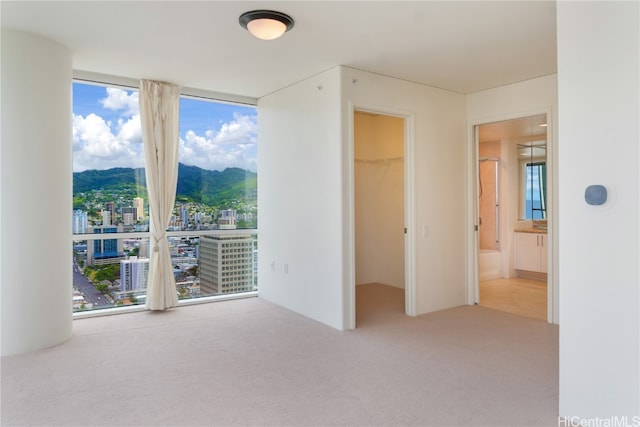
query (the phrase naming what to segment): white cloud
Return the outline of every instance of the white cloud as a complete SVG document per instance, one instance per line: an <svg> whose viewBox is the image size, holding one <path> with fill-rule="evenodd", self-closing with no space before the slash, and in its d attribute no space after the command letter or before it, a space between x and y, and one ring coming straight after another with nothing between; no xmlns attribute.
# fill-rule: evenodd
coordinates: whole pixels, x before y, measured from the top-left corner
<svg viewBox="0 0 640 427"><path fill-rule="evenodd" d="M228 167L237 167L257 171L257 127L256 116L241 115L236 113L232 122L223 123L218 131L212 130L206 131L204 135L197 135L194 131L190 130L185 133L184 138L180 138L180 162L210 170L223 170Z"/></svg>
<svg viewBox="0 0 640 427"><path fill-rule="evenodd" d="M73 115L73 147L74 153L73 170L77 172L89 169L107 169L115 167L144 167L144 157L139 113L128 117L124 116L114 123L92 113L85 117L78 115ZM187 131L180 139L180 162L210 170L223 170L228 167L237 167L257 172L257 124L255 115L247 115L235 114L233 120L222 124L218 130L208 130L202 136L191 130ZM107 98L109 105L130 108L133 104L126 104L133 99L119 89L112 89ZM123 92L125 96L118 95L115 91ZM137 106L137 96L135 101ZM120 104L115 103L120 100Z"/></svg>
<svg viewBox="0 0 640 427"><path fill-rule="evenodd" d="M124 90L110 87L106 89L107 97L100 100L101 103L104 108L115 111L124 110L124 115L131 115L131 116L139 114L139 102L138 91L133 91L130 95Z"/></svg>
<svg viewBox="0 0 640 427"><path fill-rule="evenodd" d="M220 144L245 144L249 142L256 143L257 125L256 116L250 116L234 113L234 120L228 123L224 123L221 127L220 131L215 135L215 141Z"/></svg>
<svg viewBox="0 0 640 427"><path fill-rule="evenodd" d="M140 116L141 115L137 114L132 117L126 121L120 119L118 122L118 138L125 141L132 143L142 144L141 124L140 120Z"/></svg>
<svg viewBox="0 0 640 427"><path fill-rule="evenodd" d="M78 115L73 115L73 168L75 172L91 169L108 169L114 167L141 167L143 163L143 155L140 134L140 125L139 118L132 118L127 121L118 121L115 134L111 127L111 123L107 122L102 118L92 113L85 117Z"/></svg>

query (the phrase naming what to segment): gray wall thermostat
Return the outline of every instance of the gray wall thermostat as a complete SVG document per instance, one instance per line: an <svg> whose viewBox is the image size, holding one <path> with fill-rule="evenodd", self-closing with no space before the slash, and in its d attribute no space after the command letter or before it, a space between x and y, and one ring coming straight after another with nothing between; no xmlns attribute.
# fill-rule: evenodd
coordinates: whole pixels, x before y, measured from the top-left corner
<svg viewBox="0 0 640 427"><path fill-rule="evenodd" d="M585 193L585 201L590 205L601 205L605 203L607 199L607 190L604 186L600 185L591 185L586 188Z"/></svg>

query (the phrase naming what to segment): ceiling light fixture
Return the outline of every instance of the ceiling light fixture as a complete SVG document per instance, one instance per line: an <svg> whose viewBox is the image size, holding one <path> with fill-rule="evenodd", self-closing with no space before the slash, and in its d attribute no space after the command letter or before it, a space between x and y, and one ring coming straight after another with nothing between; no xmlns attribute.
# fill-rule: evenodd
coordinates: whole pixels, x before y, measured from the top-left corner
<svg viewBox="0 0 640 427"><path fill-rule="evenodd" d="M279 37L294 27L294 20L289 16L280 12L268 10L256 10L243 13L239 18L240 25L256 37L263 40L272 40Z"/></svg>

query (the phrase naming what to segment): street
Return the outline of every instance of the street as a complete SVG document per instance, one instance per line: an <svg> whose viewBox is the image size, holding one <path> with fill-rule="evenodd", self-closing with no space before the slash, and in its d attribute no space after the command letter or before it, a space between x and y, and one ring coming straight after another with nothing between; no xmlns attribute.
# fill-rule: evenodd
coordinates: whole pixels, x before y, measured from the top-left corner
<svg viewBox="0 0 640 427"><path fill-rule="evenodd" d="M93 308L108 307L112 307L113 305L106 296L99 292L91 282L81 273L79 268L74 261L73 268L73 286L83 294L87 303L93 303Z"/></svg>

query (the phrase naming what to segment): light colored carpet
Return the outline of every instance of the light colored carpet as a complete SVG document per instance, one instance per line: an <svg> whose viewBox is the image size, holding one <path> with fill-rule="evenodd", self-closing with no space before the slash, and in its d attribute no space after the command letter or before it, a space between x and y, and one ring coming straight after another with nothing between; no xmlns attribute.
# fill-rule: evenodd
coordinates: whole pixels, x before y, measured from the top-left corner
<svg viewBox="0 0 640 427"><path fill-rule="evenodd" d="M358 286L358 329L343 333L256 298L177 308L166 312L143 312L74 321L74 337L63 345L29 354L2 358L2 426L348 426L557 426L558 376L558 326L481 307L465 306L412 318L403 315L403 290L380 285Z"/></svg>

